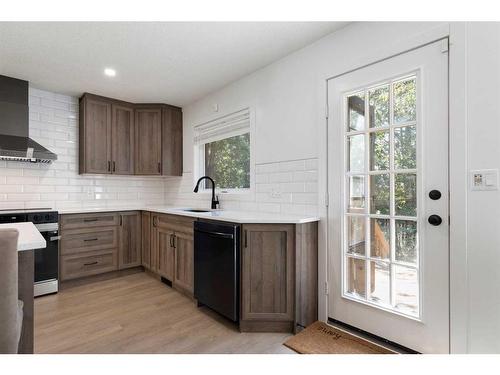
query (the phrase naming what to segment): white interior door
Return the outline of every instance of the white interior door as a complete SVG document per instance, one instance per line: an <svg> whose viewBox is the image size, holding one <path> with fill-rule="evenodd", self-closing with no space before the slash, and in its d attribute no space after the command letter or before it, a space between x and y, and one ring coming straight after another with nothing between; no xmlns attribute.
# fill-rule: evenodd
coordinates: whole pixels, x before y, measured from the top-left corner
<svg viewBox="0 0 500 375"><path fill-rule="evenodd" d="M329 259L328 276L330 288L328 299L329 318L343 322L423 353L449 353L449 244L448 185L448 63L447 40L443 40L328 80L329 121L328 126L329 241Z"/></svg>

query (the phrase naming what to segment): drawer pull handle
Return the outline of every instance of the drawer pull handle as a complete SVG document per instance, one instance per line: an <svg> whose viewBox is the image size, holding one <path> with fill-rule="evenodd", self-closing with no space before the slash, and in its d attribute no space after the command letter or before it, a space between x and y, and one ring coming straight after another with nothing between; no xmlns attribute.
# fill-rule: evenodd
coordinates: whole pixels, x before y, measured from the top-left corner
<svg viewBox="0 0 500 375"><path fill-rule="evenodd" d="M94 238L90 239L84 239L84 242L96 241L99 239L97 238Z"/></svg>
<svg viewBox="0 0 500 375"><path fill-rule="evenodd" d="M85 219L82 221L87 222L94 222L99 220L97 219Z"/></svg>
<svg viewBox="0 0 500 375"><path fill-rule="evenodd" d="M85 263L84 262L84 266L87 266L94 265L98 264L98 261L93 261L95 262Z"/></svg>

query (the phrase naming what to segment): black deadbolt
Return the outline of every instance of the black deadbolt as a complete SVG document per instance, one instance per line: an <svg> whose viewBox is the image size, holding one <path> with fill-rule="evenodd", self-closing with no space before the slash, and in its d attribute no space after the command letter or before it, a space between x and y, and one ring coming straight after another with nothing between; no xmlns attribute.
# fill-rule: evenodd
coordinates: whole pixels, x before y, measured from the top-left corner
<svg viewBox="0 0 500 375"><path fill-rule="evenodd" d="M441 192L438 190L431 190L429 193L429 195L430 199L435 200L439 200L441 197Z"/></svg>
<svg viewBox="0 0 500 375"><path fill-rule="evenodd" d="M438 215L437 215L434 214L429 216L428 221L431 225L438 226L442 223L442 218Z"/></svg>

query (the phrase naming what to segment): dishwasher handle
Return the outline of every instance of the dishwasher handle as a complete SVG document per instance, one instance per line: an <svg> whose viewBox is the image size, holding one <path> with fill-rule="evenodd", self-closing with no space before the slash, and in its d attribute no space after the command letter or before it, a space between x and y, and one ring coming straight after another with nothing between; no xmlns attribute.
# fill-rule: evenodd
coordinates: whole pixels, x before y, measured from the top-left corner
<svg viewBox="0 0 500 375"><path fill-rule="evenodd" d="M233 234L218 232L214 232L197 229L195 229L195 232L207 234L216 237L231 239L234 239L234 235Z"/></svg>

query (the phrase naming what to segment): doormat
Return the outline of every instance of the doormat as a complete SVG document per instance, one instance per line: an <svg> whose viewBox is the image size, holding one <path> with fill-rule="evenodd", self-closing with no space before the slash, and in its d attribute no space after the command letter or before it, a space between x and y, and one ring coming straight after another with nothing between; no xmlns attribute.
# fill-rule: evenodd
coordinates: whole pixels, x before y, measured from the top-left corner
<svg viewBox="0 0 500 375"><path fill-rule="evenodd" d="M355 336L343 331L330 326L323 322L317 321L312 324L296 335L287 340L284 345L297 352L303 354L395 354L395 352Z"/></svg>

